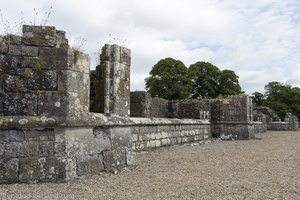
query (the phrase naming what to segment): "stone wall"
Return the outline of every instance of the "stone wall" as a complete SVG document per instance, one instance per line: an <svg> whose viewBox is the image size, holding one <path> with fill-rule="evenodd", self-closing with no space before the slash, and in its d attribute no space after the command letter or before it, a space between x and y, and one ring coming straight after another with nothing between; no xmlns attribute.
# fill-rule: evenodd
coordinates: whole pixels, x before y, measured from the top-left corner
<svg viewBox="0 0 300 200"><path fill-rule="evenodd" d="M252 123L252 104L251 99L247 96L236 96L226 99L221 99L211 102L211 122L212 126L211 129L213 137L220 137L224 139L249 139L254 138L254 131Z"/></svg>
<svg viewBox="0 0 300 200"><path fill-rule="evenodd" d="M104 115L96 116L89 113L90 85L90 65L89 56L75 49L70 48L64 32L56 30L55 27L35 26L24 26L23 27L23 36L3 36L0 45L0 129L0 183L29 182L66 181L82 175L117 170L127 165L131 147L130 132L126 131L130 128L120 130L115 124L121 123L122 119L109 121ZM122 100L114 98L119 107ZM128 92L128 88L124 84L119 86L124 88ZM125 99L129 102L129 93ZM108 61L107 65L112 66ZM122 95L126 93L117 93Z"/></svg>
<svg viewBox="0 0 300 200"><path fill-rule="evenodd" d="M0 115L5 116L17 116L21 115L34 116L66 116L79 117L88 111L89 101L89 90L85 89L89 86L89 57L85 54L73 49L70 49L64 32L58 31L53 27L29 26L23 26L23 37L19 36L5 36L1 43L0 66Z"/></svg>
<svg viewBox="0 0 300 200"><path fill-rule="evenodd" d="M184 121L180 121L180 122L169 119L164 119L165 123L161 125L156 125L148 123L143 124L138 126L131 127L132 147L133 151L139 151L148 150L164 146L170 146L174 145L179 144L189 143L202 141L206 139L211 138L210 129L210 124L205 121L196 120Z"/></svg>
<svg viewBox="0 0 300 200"><path fill-rule="evenodd" d="M198 119L209 119L210 103L214 100L173 100L171 101L159 98L151 98L151 95L149 93L142 91L137 91L135 92L131 92L131 97L130 101L131 107L130 109L131 117L141 117L164 118L177 118Z"/></svg>
<svg viewBox="0 0 300 200"><path fill-rule="evenodd" d="M255 107L254 110L255 112L254 117L255 121L260 121L263 123L267 130L276 131L297 131L298 129L298 118L290 113L287 113L283 122L281 120L275 112L271 108L265 107Z"/></svg>

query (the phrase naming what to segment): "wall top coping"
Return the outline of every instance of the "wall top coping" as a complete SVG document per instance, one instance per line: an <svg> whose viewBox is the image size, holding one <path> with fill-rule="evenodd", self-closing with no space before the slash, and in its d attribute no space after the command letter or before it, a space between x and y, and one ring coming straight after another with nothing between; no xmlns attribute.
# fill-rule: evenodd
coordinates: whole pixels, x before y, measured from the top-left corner
<svg viewBox="0 0 300 200"><path fill-rule="evenodd" d="M38 128L42 127L45 128L68 127L86 127L109 126L135 126L143 125L147 126L156 125L210 125L209 121L205 120L185 119L178 119L156 118L127 118L121 117L117 115L105 116L104 114L96 113L90 113L89 115L83 116L79 119L75 119L70 117L63 117L29 116L0 116L0 129L19 128Z"/></svg>

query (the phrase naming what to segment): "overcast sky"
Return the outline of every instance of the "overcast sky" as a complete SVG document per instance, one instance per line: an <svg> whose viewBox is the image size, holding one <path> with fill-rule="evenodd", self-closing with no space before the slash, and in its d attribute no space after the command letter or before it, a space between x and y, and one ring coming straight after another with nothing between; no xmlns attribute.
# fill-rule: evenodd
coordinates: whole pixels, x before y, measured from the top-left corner
<svg viewBox="0 0 300 200"><path fill-rule="evenodd" d="M102 45L109 42L125 45L132 50L131 83L131 91L144 90L144 80L148 75L153 65L163 58L170 57L183 61L187 67L198 61L205 61L210 62L222 69L230 69L236 72L243 90L250 94L256 91L262 92L265 84L271 81L278 81L300 87L300 0L153 0L149 1L143 0L28 0L0 0L3 18L0 22L0 32L16 32L15 28L7 29L2 22L7 20L12 27L15 22L20 23L22 18L29 24L34 22L38 25L42 22L46 12L53 6L54 13L50 14L48 25L53 25L58 29L66 31L70 42L80 46L80 38L87 39L82 49L91 56L93 69L97 61L96 54ZM38 14L34 14L34 7Z"/></svg>

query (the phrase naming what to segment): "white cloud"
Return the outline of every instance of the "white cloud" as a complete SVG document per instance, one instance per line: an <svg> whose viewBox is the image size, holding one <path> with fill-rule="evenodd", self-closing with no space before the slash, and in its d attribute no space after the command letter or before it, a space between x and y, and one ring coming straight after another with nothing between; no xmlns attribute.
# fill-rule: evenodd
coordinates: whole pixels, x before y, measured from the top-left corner
<svg viewBox="0 0 300 200"><path fill-rule="evenodd" d="M128 0L119 1L115 0L91 0L87 1L73 0L66 0L62 1L56 0L47 1L35 0L18 0L12 1L0 0L2 12L5 19L12 23L20 21L20 13L23 9L25 21L34 21L33 7L40 12L38 20L42 18L43 14L53 5L54 11L49 21L59 29L65 30L70 40L80 36L87 39L85 50L93 57L103 44L114 38L118 38L122 41L127 40L132 51L132 73L131 90L144 90L143 80L148 74L152 66L162 58L171 57L181 60L188 66L194 62L202 60L211 62L222 69L228 68L236 71L243 89L248 93L263 90L264 85L271 81L286 82L298 86L300 82L300 33L299 14L300 4L299 0L259 0L247 1L225 0L156 0L150 1ZM3 26L0 25L0 31L3 32Z"/></svg>

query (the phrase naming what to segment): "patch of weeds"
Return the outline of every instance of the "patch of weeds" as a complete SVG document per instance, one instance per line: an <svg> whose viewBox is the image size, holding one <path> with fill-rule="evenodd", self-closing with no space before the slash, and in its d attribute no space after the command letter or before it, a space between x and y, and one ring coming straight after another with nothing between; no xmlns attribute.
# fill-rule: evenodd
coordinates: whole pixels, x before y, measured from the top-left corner
<svg viewBox="0 0 300 200"><path fill-rule="evenodd" d="M74 64L76 64L80 57L80 52L79 51L74 49L74 61L73 59Z"/></svg>
<svg viewBox="0 0 300 200"><path fill-rule="evenodd" d="M26 69L24 69L21 74L22 77L27 80L30 78L30 72Z"/></svg>
<svg viewBox="0 0 300 200"><path fill-rule="evenodd" d="M0 89L0 96L4 96L5 94L4 90Z"/></svg>
<svg viewBox="0 0 300 200"><path fill-rule="evenodd" d="M37 72L41 72L42 68L41 70L41 60L39 60L35 63L34 68L34 70Z"/></svg>

